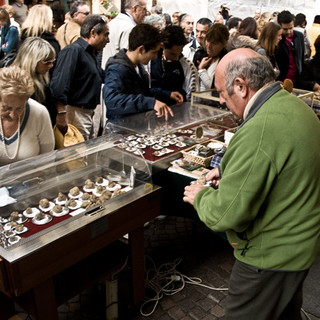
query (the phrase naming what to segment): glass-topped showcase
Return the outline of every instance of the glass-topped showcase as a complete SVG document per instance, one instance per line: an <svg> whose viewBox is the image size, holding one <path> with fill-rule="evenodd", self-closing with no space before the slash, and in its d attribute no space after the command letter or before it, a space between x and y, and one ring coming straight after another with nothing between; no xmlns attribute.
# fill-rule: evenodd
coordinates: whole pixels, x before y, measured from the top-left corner
<svg viewBox="0 0 320 320"><path fill-rule="evenodd" d="M182 104L173 106L174 117L169 117L168 122L163 118L158 118L153 111L132 115L124 118L113 120L107 123L104 132L105 135L116 134L120 139L115 141L116 148L124 150L127 153L132 153L144 157L148 163L152 164L153 173L160 169L165 169L169 166L171 161L180 157L180 152L193 145L211 139L223 138L225 130L238 125L232 115L228 110L206 105L193 105L189 103Z"/></svg>
<svg viewBox="0 0 320 320"><path fill-rule="evenodd" d="M0 255L9 261L17 259L53 241L59 237L76 230L98 218L114 211L126 204L153 190L150 167L143 158L114 147L113 141L120 138L112 134L84 142L77 145L11 164L0 168Z"/></svg>
<svg viewBox="0 0 320 320"><path fill-rule="evenodd" d="M145 112L118 119L113 120L108 123L106 129L107 132L112 131L114 128L123 129L137 133L149 135L153 136L157 136L179 130L187 126L191 127L195 125L209 120L227 113L226 109L203 105L192 105L188 102L180 104L171 107L174 114L174 117L169 116L168 121L165 120L164 117L158 118L154 111Z"/></svg>

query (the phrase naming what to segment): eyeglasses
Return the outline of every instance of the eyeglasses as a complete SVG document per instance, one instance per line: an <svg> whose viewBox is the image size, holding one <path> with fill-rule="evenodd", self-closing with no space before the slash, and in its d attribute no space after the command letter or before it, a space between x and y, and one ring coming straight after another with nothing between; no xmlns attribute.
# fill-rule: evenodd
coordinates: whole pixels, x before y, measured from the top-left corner
<svg viewBox="0 0 320 320"><path fill-rule="evenodd" d="M51 60L43 60L40 62L46 65L49 65L54 63L56 60L57 59L53 59Z"/></svg>
<svg viewBox="0 0 320 320"><path fill-rule="evenodd" d="M141 8L144 12L145 13L147 13L147 8L140 5L135 5Z"/></svg>
<svg viewBox="0 0 320 320"><path fill-rule="evenodd" d="M91 13L89 12L77 12L78 14L82 14L86 16L87 16Z"/></svg>

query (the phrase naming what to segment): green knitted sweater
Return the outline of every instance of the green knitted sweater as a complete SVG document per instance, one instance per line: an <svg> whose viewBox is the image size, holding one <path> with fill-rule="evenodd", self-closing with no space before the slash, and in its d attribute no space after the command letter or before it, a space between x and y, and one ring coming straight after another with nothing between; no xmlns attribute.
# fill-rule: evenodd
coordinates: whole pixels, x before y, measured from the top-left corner
<svg viewBox="0 0 320 320"><path fill-rule="evenodd" d="M320 250L320 123L313 111L301 100L281 89L263 104L251 119L246 122L234 135L224 156L220 167L222 176L218 190L208 187L200 191L195 198L194 205L201 220L214 231L225 231L234 250L235 257L239 260L262 269L283 270L307 270L315 260Z"/></svg>

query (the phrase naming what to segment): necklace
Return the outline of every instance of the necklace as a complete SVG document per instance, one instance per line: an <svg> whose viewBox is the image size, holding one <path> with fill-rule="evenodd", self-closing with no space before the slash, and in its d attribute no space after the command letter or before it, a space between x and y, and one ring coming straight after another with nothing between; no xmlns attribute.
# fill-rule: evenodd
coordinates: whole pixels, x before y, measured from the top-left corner
<svg viewBox="0 0 320 320"><path fill-rule="evenodd" d="M19 148L20 144L20 117L19 115L18 124L18 131L17 144L16 149L13 155L14 156L10 156L8 152L7 147L5 140L4 131L3 132L2 120L0 116L0 132L2 136L2 141L4 148L5 153L7 157L11 160L15 159L18 153Z"/></svg>

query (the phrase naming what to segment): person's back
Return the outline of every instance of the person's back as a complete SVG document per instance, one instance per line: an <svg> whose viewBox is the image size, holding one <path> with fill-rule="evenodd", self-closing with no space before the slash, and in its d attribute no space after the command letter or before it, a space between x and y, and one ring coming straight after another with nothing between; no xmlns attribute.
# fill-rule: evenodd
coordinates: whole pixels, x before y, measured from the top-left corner
<svg viewBox="0 0 320 320"><path fill-rule="evenodd" d="M13 6L15 12L13 16L16 22L21 26L26 19L28 14L28 7L25 5L23 0L17 0L12 4L12 8Z"/></svg>
<svg viewBox="0 0 320 320"><path fill-rule="evenodd" d="M294 30L302 33L304 37L304 57L305 59L309 59L311 55L311 42L308 33L306 29L307 22L306 17L303 13L300 13L295 16L294 25Z"/></svg>
<svg viewBox="0 0 320 320"><path fill-rule="evenodd" d="M314 43L317 38L320 34L320 15L316 15L314 18L314 19L313 23L311 27L307 29L309 36L311 44L311 57L315 55L316 51L315 46L314 48Z"/></svg>
<svg viewBox="0 0 320 320"><path fill-rule="evenodd" d="M315 55L310 59L306 60L304 64L302 73L298 84L298 88L317 92L318 95L320 92L320 35L319 35L314 43L314 48L315 46L316 51Z"/></svg>
<svg viewBox="0 0 320 320"><path fill-rule="evenodd" d="M145 0L125 0L125 13L119 13L115 18L111 20L109 24L110 28L110 41L109 45L104 48L102 55L102 68L104 69L107 62L109 58L113 56L122 49L128 49L128 41L129 35L131 31L134 26L143 22L147 12L146 7L147 4Z"/></svg>
<svg viewBox="0 0 320 320"><path fill-rule="evenodd" d="M22 26L21 29L20 46L24 42L26 38L31 37L40 37L48 42L52 45L55 50L56 56L60 51L60 46L54 36L52 32L53 22L53 14L52 10L49 6L42 4L37 4L32 7L29 12L28 16Z"/></svg>
<svg viewBox="0 0 320 320"><path fill-rule="evenodd" d="M70 18L63 25L59 27L56 34L56 38L60 45L61 49L74 42L80 37L80 32L82 23L90 12L90 10L86 2L80 1L76 1L71 5L69 14Z"/></svg>

